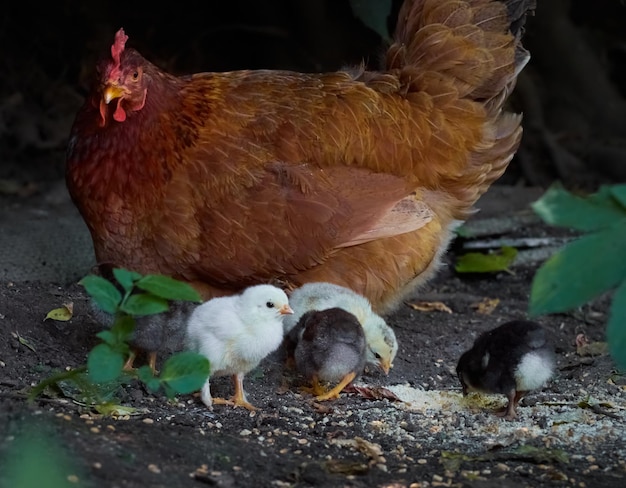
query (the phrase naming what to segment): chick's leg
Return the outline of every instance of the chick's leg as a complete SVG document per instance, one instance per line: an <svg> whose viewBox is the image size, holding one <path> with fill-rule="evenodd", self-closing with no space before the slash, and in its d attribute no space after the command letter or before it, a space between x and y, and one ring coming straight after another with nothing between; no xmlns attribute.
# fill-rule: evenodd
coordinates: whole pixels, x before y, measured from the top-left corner
<svg viewBox="0 0 626 488"><path fill-rule="evenodd" d="M149 352L148 357L148 364L153 374L156 375L157 373L156 366L157 356L157 352Z"/></svg>
<svg viewBox="0 0 626 488"><path fill-rule="evenodd" d="M507 394L508 402L507 406L501 411L496 413L496 415L502 417L507 420L514 420L517 416L516 408L520 400L526 392L522 392L513 390Z"/></svg>
<svg viewBox="0 0 626 488"><path fill-rule="evenodd" d="M123 369L125 371L132 371L134 368L134 361L137 355L136 351L132 348L131 347L128 358L124 364Z"/></svg>
<svg viewBox="0 0 626 488"><path fill-rule="evenodd" d="M327 389L321 384L317 375L314 375L311 380L311 386L309 387L304 386L299 389L303 392L311 394L315 396L319 396L327 393Z"/></svg>
<svg viewBox="0 0 626 488"><path fill-rule="evenodd" d="M352 382L356 375L353 371L344 377L335 387L326 393L316 397L316 400L321 401L328 400L334 398L339 398L340 393L346 386Z"/></svg>
<svg viewBox="0 0 626 488"><path fill-rule="evenodd" d="M234 395L228 400L221 398L214 398L213 401L214 404L222 404L231 405L235 407L241 406L251 411L258 410L247 401L243 387L243 383L244 373L239 373L232 376L233 383L234 387Z"/></svg>
<svg viewBox="0 0 626 488"><path fill-rule="evenodd" d="M207 377L207 379L201 390L201 398L204 404L211 409L212 409L213 400L211 396L209 379Z"/></svg>

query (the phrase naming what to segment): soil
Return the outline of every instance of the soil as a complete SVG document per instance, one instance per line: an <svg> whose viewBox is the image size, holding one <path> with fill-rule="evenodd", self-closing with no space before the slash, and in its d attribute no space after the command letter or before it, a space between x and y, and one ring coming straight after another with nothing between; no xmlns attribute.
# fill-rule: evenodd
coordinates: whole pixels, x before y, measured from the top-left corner
<svg viewBox="0 0 626 488"><path fill-rule="evenodd" d="M45 459L52 459L67 486L114 487L232 486L303 487L308 486L393 487L461 486L465 487L534 486L623 487L626 476L626 377L616 373L612 359L603 352L602 343L610 296L572 312L539 318L554 337L558 359L558 373L544 388L523 398L516 421L504 421L492 412L505 403L504 397L471 395L463 399L455 372L456 360L480 332L510 320L526 317L531 280L541 260L524 251L508 272L479 275L456 274L452 265L468 244L486 243L493 235L453 243L444 267L432 282L386 318L398 337L400 348L391 372L367 371L352 390L333 401L319 403L297 389L292 372L285 370L280 351L269 357L244 380L249 400L260 409L255 412L218 405L210 412L196 395L182 395L173 400L147 391L138 383L125 384L115 392L119 405L137 410L104 416L71 396L72 392L47 391L30 403L25 399L31 387L55 372L83 365L100 327L91 315L88 297L78 284L4 279L0 284L0 486L37 486L15 481L16 471L25 477L34 461L44 473ZM494 187L478 204L484 210L470 221L479 227L525 219L526 225L499 232L499 238L569 238L569 233L547 227L529 214L526 204L541 193L540 189ZM30 217L43 200L30 197L5 202L4 210ZM49 311L71 301L74 313L70 321L43 320ZM407 304L442 302L450 311L420 311ZM231 384L226 378L213 381L213 394L230 396ZM578 334L584 334L589 345L576 347ZM64 486L47 478L46 486Z"/></svg>

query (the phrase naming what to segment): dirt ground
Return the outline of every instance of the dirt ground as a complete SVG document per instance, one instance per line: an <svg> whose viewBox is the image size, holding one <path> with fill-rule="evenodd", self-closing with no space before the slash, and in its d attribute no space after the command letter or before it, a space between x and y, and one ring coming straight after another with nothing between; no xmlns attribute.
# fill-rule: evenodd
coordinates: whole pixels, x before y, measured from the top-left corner
<svg viewBox="0 0 626 488"><path fill-rule="evenodd" d="M25 399L30 387L54 372L83 364L99 327L89 312L88 298L79 284L4 279L0 284L0 486L17 486L9 479L11 468L39 452L22 448L29 428L48 450L67 462L59 465L68 486L113 487L236 486L293 487L316 486L385 487L419 487L442 486L485 487L542 486L623 487L626 479L626 376L617 374L611 359L600 350L576 349L575 336L583 333L592 344L603 341L609 300L607 296L574 312L540 318L554 336L558 358L558 373L547 386L523 399L518 421L506 422L491 413L505 398L470 396L463 401L454 369L458 358L480 332L509 320L525 317L532 276L541 259L541 248L523 250L510 272L485 275L458 275L452 265L465 246L485 243L494 238L541 238L544 254L552 252L544 243L568 237L567 233L546 227L530 215L525 204L539 195L541 190L495 186L480 203L484 210L470 221L483 229L479 238L455 242L446 259L448 264L431 284L406 302L442 302L452 311L419 311L406 304L386 318L397 334L400 348L389 377L375 371L367 372L356 385L365 387L342 395L339 400L318 404L296 389L292 373L284 371L280 353L273 354L245 379L250 401L260 408L255 413L220 405L209 411L195 395L181 396L174 401L148 392L137 384L128 384L116 392L121 405L138 409L131 415L103 416L67 396L41 396L30 405ZM4 202L3 210L33 216L33 207L42 202L29 198ZM48 311L72 301L74 316L68 323L44 319ZM230 395L228 379L213 381L214 394ZM477 305L487 299L499 301L490 313ZM517 219L525 224L497 229Z"/></svg>

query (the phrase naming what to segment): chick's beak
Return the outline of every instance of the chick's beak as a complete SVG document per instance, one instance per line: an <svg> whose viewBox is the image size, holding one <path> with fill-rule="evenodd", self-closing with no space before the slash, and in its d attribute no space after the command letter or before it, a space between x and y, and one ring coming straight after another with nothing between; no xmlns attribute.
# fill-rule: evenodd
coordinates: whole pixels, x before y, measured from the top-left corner
<svg viewBox="0 0 626 488"><path fill-rule="evenodd" d="M294 312L288 304L284 304L279 310L279 313L282 315L291 314L295 313Z"/></svg>
<svg viewBox="0 0 626 488"><path fill-rule="evenodd" d="M107 84L103 92L103 97L105 104L109 104L113 100L121 97L125 94L125 90L121 87L115 84Z"/></svg>
<svg viewBox="0 0 626 488"><path fill-rule="evenodd" d="M391 364L389 360L381 358L379 363L381 368L384 372L387 376L388 375L390 370L393 365Z"/></svg>

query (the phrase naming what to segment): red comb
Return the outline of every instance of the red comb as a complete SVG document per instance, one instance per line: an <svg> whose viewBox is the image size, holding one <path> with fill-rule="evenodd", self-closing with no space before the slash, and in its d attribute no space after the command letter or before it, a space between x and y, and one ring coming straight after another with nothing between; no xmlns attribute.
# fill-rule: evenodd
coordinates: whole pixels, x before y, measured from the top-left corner
<svg viewBox="0 0 626 488"><path fill-rule="evenodd" d="M128 39L128 37L124 32L123 28L120 28L115 35L115 39L113 44L111 47L111 53L114 63L114 65L110 73L110 77L114 78L118 76L120 71L120 57L125 47L125 44Z"/></svg>

